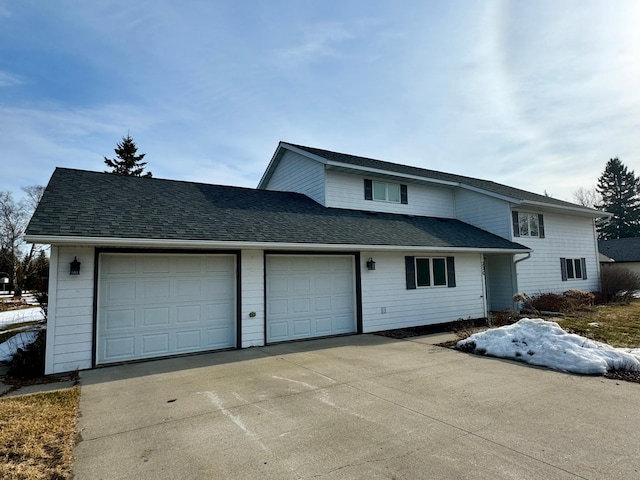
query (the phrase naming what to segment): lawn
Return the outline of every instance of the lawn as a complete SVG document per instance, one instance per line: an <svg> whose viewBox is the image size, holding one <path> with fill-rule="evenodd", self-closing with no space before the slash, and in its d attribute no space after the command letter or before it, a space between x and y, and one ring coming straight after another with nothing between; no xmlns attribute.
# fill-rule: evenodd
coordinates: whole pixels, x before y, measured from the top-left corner
<svg viewBox="0 0 640 480"><path fill-rule="evenodd" d="M625 348L640 348L640 300L636 300L627 305L608 305L596 306L586 311L580 311L568 314L557 322L564 330L607 343L611 346Z"/></svg>
<svg viewBox="0 0 640 480"><path fill-rule="evenodd" d="M79 386L68 389L25 396L4 398L0 399L0 478L10 480L26 479L43 480L58 480L71 479L73 475L73 449L76 442L76 421L78 414Z"/></svg>

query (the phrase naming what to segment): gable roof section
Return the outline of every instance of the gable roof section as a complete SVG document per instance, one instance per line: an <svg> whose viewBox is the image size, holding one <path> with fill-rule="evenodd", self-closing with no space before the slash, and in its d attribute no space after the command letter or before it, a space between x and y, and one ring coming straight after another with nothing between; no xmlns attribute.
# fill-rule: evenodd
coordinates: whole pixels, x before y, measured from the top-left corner
<svg viewBox="0 0 640 480"><path fill-rule="evenodd" d="M427 249L526 252L527 248L457 220L408 216L326 208L301 194L149 178L119 176L111 174L59 168L54 173L26 231L27 240L34 243L114 245L199 246L224 246L307 247L314 245L341 248L360 246L393 247L423 247Z"/></svg>
<svg viewBox="0 0 640 480"><path fill-rule="evenodd" d="M576 213L594 217L607 216L605 212L600 211L553 198L500 184L492 181L479 179L384 161L289 143L281 141L267 170L260 181L258 188L264 187L273 173L282 154L281 148L288 149L302 153L326 164L334 166L340 165L354 167L372 172L376 171L433 181L445 185L465 188L500 197L508 201L536 206L547 206L571 210Z"/></svg>
<svg viewBox="0 0 640 480"><path fill-rule="evenodd" d="M598 240L598 245L599 253L612 259L616 262L640 262L640 237L635 237L631 238L627 238L603 240Z"/></svg>

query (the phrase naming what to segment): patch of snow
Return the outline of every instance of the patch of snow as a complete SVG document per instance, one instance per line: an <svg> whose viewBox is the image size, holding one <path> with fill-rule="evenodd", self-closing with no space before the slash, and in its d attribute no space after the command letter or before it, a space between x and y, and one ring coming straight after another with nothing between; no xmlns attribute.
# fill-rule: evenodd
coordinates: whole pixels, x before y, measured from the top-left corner
<svg viewBox="0 0 640 480"><path fill-rule="evenodd" d="M29 331L27 332L21 332L10 338L6 341L0 344L0 362L5 362L10 360L17 351L18 347L24 349L26 346L34 342L38 333L37 331Z"/></svg>
<svg viewBox="0 0 640 480"><path fill-rule="evenodd" d="M44 319L42 311L39 307L30 308L15 310L11 310L4 312L0 312L0 328L3 328L13 324L34 321L39 321Z"/></svg>
<svg viewBox="0 0 640 480"><path fill-rule="evenodd" d="M599 328L599 326L600 326L598 322L592 322L588 323L588 325L594 327Z"/></svg>
<svg viewBox="0 0 640 480"><path fill-rule="evenodd" d="M605 374L608 370L621 369L640 371L640 349L629 349L615 348L603 343L594 341L578 335L565 332L556 322L525 318L514 324L474 334L456 344L457 348L471 347L471 342L475 343L474 353L481 353L492 356L520 361L561 371L583 374Z"/></svg>

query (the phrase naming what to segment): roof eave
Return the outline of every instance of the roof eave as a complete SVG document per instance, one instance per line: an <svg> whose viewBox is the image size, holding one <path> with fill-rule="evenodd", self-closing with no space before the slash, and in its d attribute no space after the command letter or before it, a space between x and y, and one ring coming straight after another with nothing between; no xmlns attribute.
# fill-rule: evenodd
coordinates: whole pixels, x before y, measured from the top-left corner
<svg viewBox="0 0 640 480"><path fill-rule="evenodd" d="M156 248L197 249L228 249L232 248L249 249L268 249L343 251L361 250L398 251L424 251L462 253L493 253L514 254L531 252L533 250L526 248L491 248L469 247L435 246L378 245L364 244L337 244L262 242L233 242L183 239L160 239L104 237L68 236L29 235L24 238L28 243L68 246L86 246Z"/></svg>
<svg viewBox="0 0 640 480"><path fill-rule="evenodd" d="M257 189L265 189L277 167L283 155L285 150L289 150L321 163L326 164L327 160L319 156L303 150L285 142L280 141L267 168L258 184Z"/></svg>

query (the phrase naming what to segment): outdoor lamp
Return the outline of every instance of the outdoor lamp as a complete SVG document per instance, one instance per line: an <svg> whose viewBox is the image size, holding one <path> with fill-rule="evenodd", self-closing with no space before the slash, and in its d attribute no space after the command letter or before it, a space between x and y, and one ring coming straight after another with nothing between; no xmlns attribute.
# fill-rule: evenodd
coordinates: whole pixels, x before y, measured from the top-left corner
<svg viewBox="0 0 640 480"><path fill-rule="evenodd" d="M80 268L81 262L77 261L76 255L75 257L74 255L74 259L70 264L70 275L79 275L80 273Z"/></svg>
<svg viewBox="0 0 640 480"><path fill-rule="evenodd" d="M367 261L366 264L368 270L374 270L376 269L375 265L375 261L374 261L371 256Z"/></svg>

